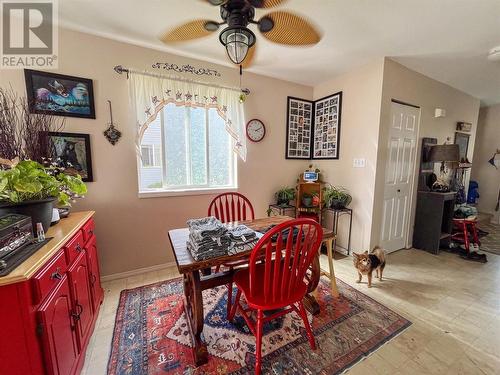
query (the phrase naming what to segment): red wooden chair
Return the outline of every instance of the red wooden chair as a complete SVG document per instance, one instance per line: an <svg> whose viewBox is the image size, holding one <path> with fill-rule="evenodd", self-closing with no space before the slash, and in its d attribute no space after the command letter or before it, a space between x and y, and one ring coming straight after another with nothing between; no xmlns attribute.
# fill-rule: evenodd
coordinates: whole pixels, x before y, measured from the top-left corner
<svg viewBox="0 0 500 375"><path fill-rule="evenodd" d="M208 216L214 216L222 222L225 223L234 221L251 220L255 219L253 206L252 205L248 198L241 194L236 192L229 192L227 193L223 193L215 197L210 204L208 210ZM231 269L246 264L246 261L235 261L223 265ZM232 285L228 283L228 299L227 316L230 312L230 302L232 299ZM215 267L215 273L219 273L220 266Z"/></svg>
<svg viewBox="0 0 500 375"><path fill-rule="evenodd" d="M308 286L305 281L306 272L311 264L318 250L322 240L322 227L312 219L302 218L288 221L273 228L260 239L250 256L249 267L236 272L234 279L238 289L235 301L228 317L230 321L234 318L236 311L240 311L248 326L256 338L256 354L255 373L260 375L261 363L261 347L263 323L294 311L302 318L312 350L316 349L315 340L302 301L306 294ZM264 316L263 311L283 309L268 316ZM256 322L252 321L249 312L253 310L256 311ZM240 302L241 294L245 296L247 309ZM293 228L299 229L295 234Z"/></svg>
<svg viewBox="0 0 500 375"><path fill-rule="evenodd" d="M235 221L250 220L254 220L254 210L250 201L242 194L234 192L230 192L221 194L215 197L210 204L208 210L208 216L214 216L222 222L225 223Z"/></svg>

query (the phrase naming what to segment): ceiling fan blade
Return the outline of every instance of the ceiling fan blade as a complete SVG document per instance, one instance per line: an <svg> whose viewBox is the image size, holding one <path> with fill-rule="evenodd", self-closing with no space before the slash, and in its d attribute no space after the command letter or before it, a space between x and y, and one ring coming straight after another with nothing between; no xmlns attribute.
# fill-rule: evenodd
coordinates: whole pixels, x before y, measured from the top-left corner
<svg viewBox="0 0 500 375"><path fill-rule="evenodd" d="M256 8L270 8L278 6L284 3L289 0L248 0L249 3Z"/></svg>
<svg viewBox="0 0 500 375"><path fill-rule="evenodd" d="M207 2L211 4L211 5L218 6L225 4L228 0L204 0Z"/></svg>
<svg viewBox="0 0 500 375"><path fill-rule="evenodd" d="M321 39L321 34L311 23L304 18L289 12L281 11L274 11L263 17L259 22L259 29L264 37L273 42L288 45L312 45L318 43Z"/></svg>
<svg viewBox="0 0 500 375"><path fill-rule="evenodd" d="M257 44L254 44L248 51L247 55L244 60L241 64L242 68L244 68L244 69L248 68L253 64L256 54L256 48Z"/></svg>
<svg viewBox="0 0 500 375"><path fill-rule="evenodd" d="M160 36L160 40L166 44L170 43L181 42L195 39L200 38L207 36L211 34L218 29L218 23L214 21L207 20L201 19L197 19L199 20L194 20L176 27L172 29L168 30Z"/></svg>

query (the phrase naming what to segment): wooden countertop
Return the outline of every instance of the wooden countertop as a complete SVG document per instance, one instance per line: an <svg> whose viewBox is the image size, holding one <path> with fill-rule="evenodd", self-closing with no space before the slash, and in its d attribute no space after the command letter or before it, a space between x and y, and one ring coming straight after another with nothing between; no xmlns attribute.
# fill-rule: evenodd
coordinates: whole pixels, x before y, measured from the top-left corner
<svg viewBox="0 0 500 375"><path fill-rule="evenodd" d="M9 274L0 278L0 286L11 284L28 280L73 236L81 227L84 224L94 215L95 211L81 211L79 212L71 212L68 218L63 219L56 225L50 228L46 234L46 237L52 237L52 240L33 254Z"/></svg>

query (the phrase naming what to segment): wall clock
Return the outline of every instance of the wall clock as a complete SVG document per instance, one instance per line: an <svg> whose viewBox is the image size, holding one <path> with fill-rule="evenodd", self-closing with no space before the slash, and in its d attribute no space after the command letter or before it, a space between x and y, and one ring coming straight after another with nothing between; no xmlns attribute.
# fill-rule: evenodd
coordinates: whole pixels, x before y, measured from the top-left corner
<svg viewBox="0 0 500 375"><path fill-rule="evenodd" d="M256 119L252 119L247 123L246 127L246 131L248 139L254 142L259 142L264 138L266 131L264 123L260 120Z"/></svg>

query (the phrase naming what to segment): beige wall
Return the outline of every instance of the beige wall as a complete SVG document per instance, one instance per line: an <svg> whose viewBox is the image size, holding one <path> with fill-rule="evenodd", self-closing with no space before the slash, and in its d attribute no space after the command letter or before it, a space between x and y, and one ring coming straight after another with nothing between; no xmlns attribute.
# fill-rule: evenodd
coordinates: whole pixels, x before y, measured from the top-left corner
<svg viewBox="0 0 500 375"><path fill-rule="evenodd" d="M113 72L113 67L119 64L141 70L153 70L150 65L158 61L214 68L222 72L222 77L210 80L229 85L238 85L238 69L220 66L67 30L60 31L60 44L59 73L92 78L94 83L97 120L67 118L65 131L87 133L91 135L92 156L95 182L88 184L89 190L87 197L76 204L74 209L89 209L96 210L97 235L103 276L174 261L167 239L167 230L183 226L188 218L205 216L208 205L213 196L209 195L139 199L137 195L137 170L134 143L134 116L129 110L127 79ZM294 185L298 173L307 166L307 162L285 160L286 96L290 95L308 99L312 98L313 92L311 88L253 74L244 73L243 82L252 92L245 104L247 119L258 118L264 121L267 129L266 138L259 144L248 144L248 158L246 163L238 162L239 191L248 196L255 206L257 216L264 216L268 204L273 198L273 192L281 185ZM113 102L114 118L124 136L115 146L110 145L102 134L109 120L107 106L107 99ZM24 76L22 70L0 70L0 86L5 87L11 84L19 93L25 94Z"/></svg>
<svg viewBox="0 0 500 375"><path fill-rule="evenodd" d="M463 121L472 123L472 128L468 152L468 158L472 162L480 102L478 99L409 69L386 57L384 68L384 78L381 109L379 143L380 147L377 159L377 169L375 197L383 197L384 187L385 167L387 159L387 146L391 107L391 98L421 107L417 162L420 159L421 137L433 137L438 139L438 143L444 143L448 136L453 143L457 121ZM374 210L371 240L371 246L379 243L382 218L382 199L376 199L374 203ZM442 108L446 110L446 118L434 118L434 108ZM413 228L416 199L414 198L410 218L410 227ZM415 177L418 172L418 163L415 165ZM412 233L411 229L409 238L411 243ZM416 188L413 196L416 197Z"/></svg>
<svg viewBox="0 0 500 375"><path fill-rule="evenodd" d="M495 209L498 199L498 195L500 187L500 171L490 164L488 161L496 150L500 148L500 104L489 107L481 108L479 116L478 128L474 154L474 159L471 179L478 181L479 185L480 198L478 202L478 211L486 213L495 213Z"/></svg>
<svg viewBox="0 0 500 375"><path fill-rule="evenodd" d="M317 99L341 91L343 92L342 114L340 136L340 159L314 162L324 172L325 180L336 186L342 186L348 189L354 198L351 205L353 209L352 249L356 251L369 249L370 241L374 196L376 162L377 158L380 109L384 60L379 59L367 65L355 69L348 73L329 80L314 88L314 98ZM366 168L353 168L353 158L364 158L366 162ZM341 225L339 238L342 246L346 246L345 221Z"/></svg>

